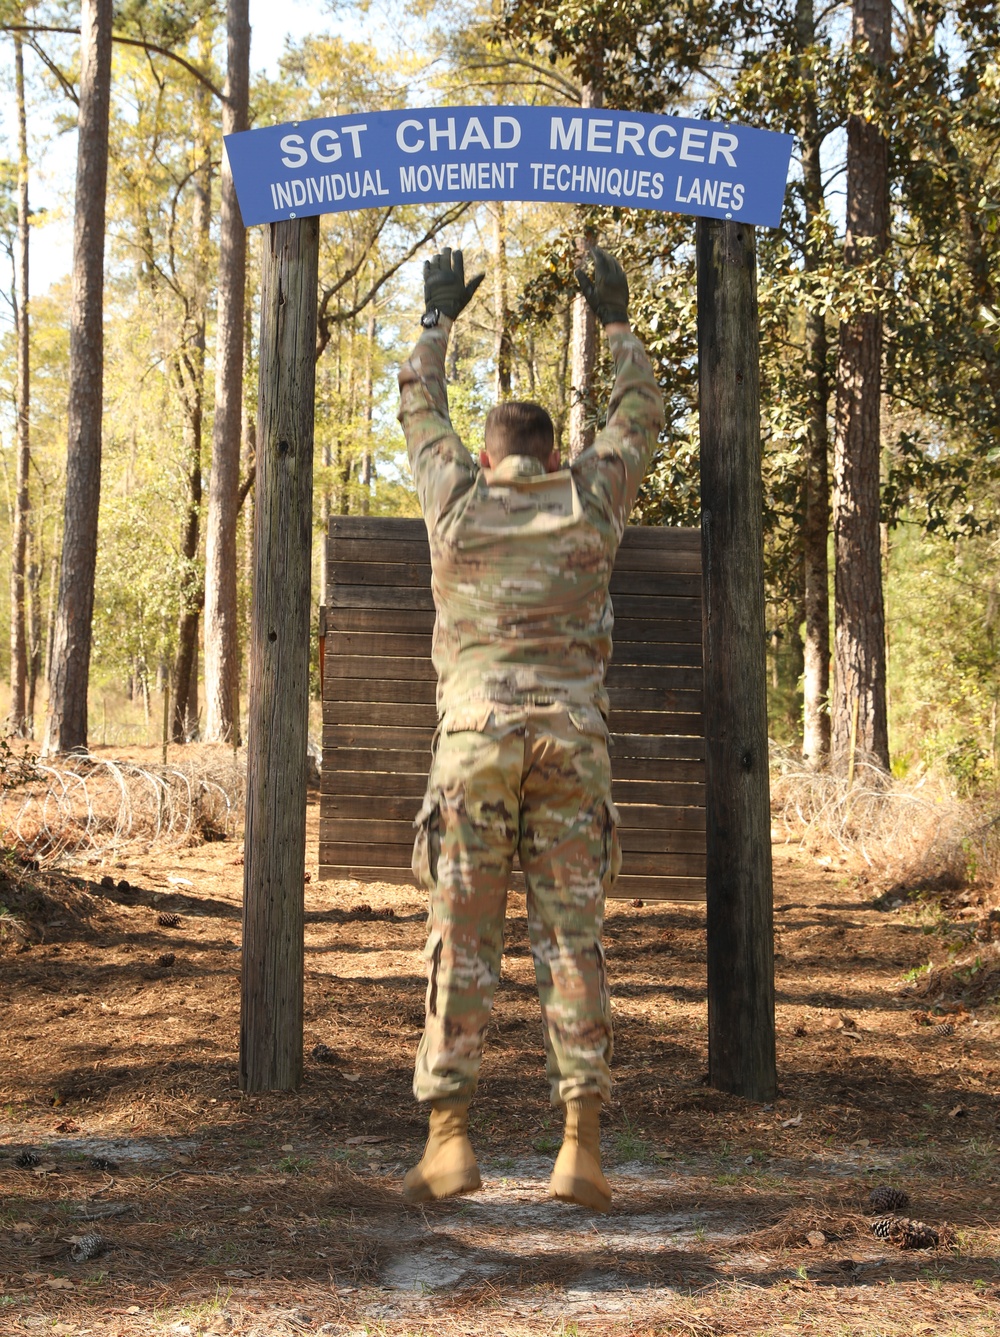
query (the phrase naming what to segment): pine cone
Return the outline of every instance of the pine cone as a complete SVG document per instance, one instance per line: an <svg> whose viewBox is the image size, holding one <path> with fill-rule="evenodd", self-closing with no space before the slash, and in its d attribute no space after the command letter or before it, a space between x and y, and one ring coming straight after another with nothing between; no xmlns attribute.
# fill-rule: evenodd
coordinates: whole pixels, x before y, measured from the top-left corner
<svg viewBox="0 0 1000 1337"><path fill-rule="evenodd" d="M108 1241L97 1232L91 1232L77 1239L71 1250L71 1256L74 1262L84 1262L100 1255L108 1248Z"/></svg>
<svg viewBox="0 0 1000 1337"><path fill-rule="evenodd" d="M90 1161L90 1165L93 1169L107 1173L114 1173L118 1171L119 1167L118 1163L106 1157L98 1156L93 1156Z"/></svg>
<svg viewBox="0 0 1000 1337"><path fill-rule="evenodd" d="M924 1249L937 1247L940 1241L938 1231L926 1223L898 1216L888 1215L876 1219L871 1222L871 1229L876 1238L893 1244L900 1249Z"/></svg>
<svg viewBox="0 0 1000 1337"><path fill-rule="evenodd" d="M175 928L179 926L181 922L180 916L174 913L168 912L161 912L157 917L157 922L161 927L170 928Z"/></svg>
<svg viewBox="0 0 1000 1337"><path fill-rule="evenodd" d="M35 1153L31 1151L25 1151L16 1157L15 1164L20 1168L30 1169L36 1166L40 1163L40 1157Z"/></svg>
<svg viewBox="0 0 1000 1337"><path fill-rule="evenodd" d="M872 1189L869 1195L869 1211L880 1215L905 1210L909 1205L909 1196L905 1191L885 1185L881 1185Z"/></svg>

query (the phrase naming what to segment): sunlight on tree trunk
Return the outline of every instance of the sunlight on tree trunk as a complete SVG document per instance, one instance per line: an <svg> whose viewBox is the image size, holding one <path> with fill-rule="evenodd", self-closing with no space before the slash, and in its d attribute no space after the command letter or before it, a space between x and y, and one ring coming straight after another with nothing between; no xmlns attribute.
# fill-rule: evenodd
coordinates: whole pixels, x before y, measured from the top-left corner
<svg viewBox="0 0 1000 1337"><path fill-rule="evenodd" d="M81 58L70 338L68 437L61 573L54 631L48 720L43 751L47 754L67 752L87 746L87 698L91 647L101 474L103 386L103 292L110 95L112 0L81 0Z"/></svg>
<svg viewBox="0 0 1000 1337"><path fill-rule="evenodd" d="M569 456L572 461L592 444L595 434L593 421L592 386L598 344L596 316L582 295L577 292L572 303L572 318L569 425ZM604 104L600 73L603 53L594 57L592 77L582 88L581 107L598 108ZM577 264L584 267L588 262L590 249L597 237L588 229L577 244Z"/></svg>
<svg viewBox="0 0 1000 1337"><path fill-rule="evenodd" d="M229 742L238 737L239 663L237 613L237 560L236 547L243 364L243 323L246 265L246 236L228 163L222 170L217 332L215 412L206 542L205 610L205 680L206 714L204 735L207 741ZM246 129L248 122L249 57L250 47L249 0L227 0L228 53L226 99L223 105L223 134L231 134Z"/></svg>
<svg viewBox="0 0 1000 1337"><path fill-rule="evenodd" d="M835 686L832 707L832 753L839 767L847 766L856 715L856 751L887 770L889 766L886 697L885 636L880 533L880 405L882 374L882 318L880 310L867 310L840 325L833 507L835 546ZM873 262L885 252L888 232L888 145L880 127L854 114L848 120L847 223L845 258L848 267ZM890 58L891 6L888 0L855 0L853 33L856 47L867 42L868 76L874 80L883 79Z"/></svg>
<svg viewBox="0 0 1000 1337"><path fill-rule="evenodd" d="M495 397L498 402L509 399L511 394L512 358L512 345L508 299L508 282L506 210L503 201L496 201L492 210L494 253L493 265L495 321L494 347L495 369Z"/></svg>
<svg viewBox="0 0 1000 1337"><path fill-rule="evenodd" d="M11 556L11 696L8 731L15 734L33 736L33 716L26 711L28 668L25 607L25 574L27 539L30 522L29 478L30 458L30 371L28 158L23 53L20 35L14 34L15 82L18 134L18 180L17 225L18 238L15 322L17 345L17 378L16 477Z"/></svg>
<svg viewBox="0 0 1000 1337"><path fill-rule="evenodd" d="M813 768L824 765L830 752L829 679L830 653L828 549L829 524L828 420L829 402L826 319L823 309L807 308L805 315L805 362L809 385L804 491L803 558L805 634L803 648L803 757ZM820 150L822 141L816 97L809 79L804 77L805 95L799 119L806 233L804 260L806 271L814 271L821 262L819 250L809 232L825 210ZM797 0L796 33L800 56L814 46L816 38L814 0Z"/></svg>

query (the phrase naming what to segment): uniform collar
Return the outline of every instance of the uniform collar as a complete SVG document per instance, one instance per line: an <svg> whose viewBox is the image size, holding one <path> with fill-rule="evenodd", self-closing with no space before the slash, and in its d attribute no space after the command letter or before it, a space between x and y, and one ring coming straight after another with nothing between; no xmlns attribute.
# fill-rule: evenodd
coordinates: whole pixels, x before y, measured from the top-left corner
<svg viewBox="0 0 1000 1337"><path fill-rule="evenodd" d="M543 463L532 456L515 455L506 456L495 469L486 471L486 482L491 483L508 483L522 478L542 476L546 473Z"/></svg>

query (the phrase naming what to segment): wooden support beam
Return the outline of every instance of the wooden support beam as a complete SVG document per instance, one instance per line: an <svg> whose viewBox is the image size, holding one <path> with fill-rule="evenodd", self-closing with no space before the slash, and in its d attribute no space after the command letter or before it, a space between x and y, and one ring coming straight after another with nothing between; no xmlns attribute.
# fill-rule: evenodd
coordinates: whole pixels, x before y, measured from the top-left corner
<svg viewBox="0 0 1000 1337"><path fill-rule="evenodd" d="M251 617L240 1056L240 1087L249 1092L296 1089L302 1078L304 883L312 519L314 398L319 232L318 217L266 225L262 234L261 322L253 586Z"/></svg>
<svg viewBox="0 0 1000 1337"><path fill-rule="evenodd" d="M776 1092L773 950L773 920L765 666L765 629L759 403L759 342L754 231L750 225L700 218L697 224L697 268L703 581L704 716L706 737L707 941L709 1037L709 1078L712 1086L755 1100L771 1100Z"/></svg>

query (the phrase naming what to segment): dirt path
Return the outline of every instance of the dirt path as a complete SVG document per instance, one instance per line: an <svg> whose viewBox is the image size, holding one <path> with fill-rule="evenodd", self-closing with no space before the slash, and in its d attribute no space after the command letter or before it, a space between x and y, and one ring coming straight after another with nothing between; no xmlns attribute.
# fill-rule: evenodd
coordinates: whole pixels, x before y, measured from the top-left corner
<svg viewBox="0 0 1000 1337"><path fill-rule="evenodd" d="M480 1196L417 1211L398 1199L400 1173L418 1156L424 1129L408 1088L422 1010L423 902L411 890L346 883L307 885L306 1082L297 1095L245 1099L237 1089L240 848L221 841L112 867L89 865L76 881L12 869L0 899L22 917L26 933L6 932L0 963L4 1063L0 1080L0 1333L188 1334L392 1333L833 1334L991 1334L1000 1328L997 1131L1000 1012L995 1001L998 947L983 909L887 908L845 874L785 846L776 851L780 1098L769 1108L722 1095L707 1087L703 912L689 906L612 904L607 931L616 1024L615 1101L604 1128L615 1206L604 1218L544 1200L560 1122L549 1108L522 897L511 897L505 966L472 1123L486 1183ZM866 1214L869 1189L885 1182L910 1193L909 1214L955 1234L936 1250L903 1250L873 1237ZM310 856L315 857L316 806L310 806Z"/></svg>

